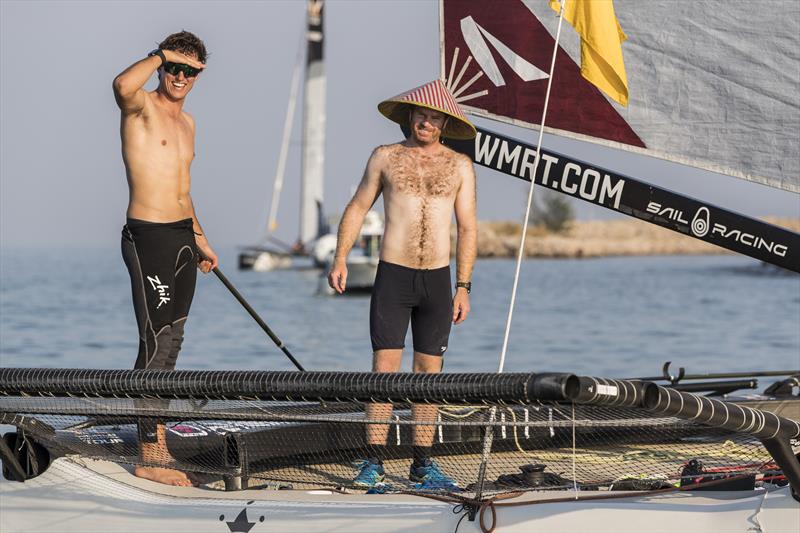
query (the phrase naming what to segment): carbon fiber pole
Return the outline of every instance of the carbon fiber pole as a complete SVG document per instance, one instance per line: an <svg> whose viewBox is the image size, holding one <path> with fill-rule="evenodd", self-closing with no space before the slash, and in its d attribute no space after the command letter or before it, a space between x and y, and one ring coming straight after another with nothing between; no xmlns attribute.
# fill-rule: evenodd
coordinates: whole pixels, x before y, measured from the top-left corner
<svg viewBox="0 0 800 533"><path fill-rule="evenodd" d="M773 413L681 391L649 383L644 386L644 395L641 400L641 405L646 409L659 415L672 416L693 421L697 423L730 431L747 433L755 436L762 440L779 438L787 440L800 437L800 422L777 415Z"/></svg>
<svg viewBox="0 0 800 533"><path fill-rule="evenodd" d="M709 426L720 428L734 432L744 432L758 437L788 479L794 494L800 494L800 464L794 455L789 440L800 437L800 422L779 416L773 413L676 390L649 383L644 386L644 395L641 403L644 408L658 414L673 416Z"/></svg>
<svg viewBox="0 0 800 533"><path fill-rule="evenodd" d="M302 365L295 359L281 339L280 340L238 291L222 272L219 268L214 268L213 272L223 284L244 308L256 322L291 361L298 370L302 372L306 371Z"/></svg>
<svg viewBox="0 0 800 533"><path fill-rule="evenodd" d="M328 400L348 400L370 402L408 402L441 404L528 403L535 401L565 401L574 394L576 377L569 374L495 373L447 373L433 374L348 372L242 371L220 370L102 370L96 369L0 368L0 396L41 395L55 397L78 395L104 397L146 398L150 397L219 399L245 397L267 400L275 399L305 401Z"/></svg>

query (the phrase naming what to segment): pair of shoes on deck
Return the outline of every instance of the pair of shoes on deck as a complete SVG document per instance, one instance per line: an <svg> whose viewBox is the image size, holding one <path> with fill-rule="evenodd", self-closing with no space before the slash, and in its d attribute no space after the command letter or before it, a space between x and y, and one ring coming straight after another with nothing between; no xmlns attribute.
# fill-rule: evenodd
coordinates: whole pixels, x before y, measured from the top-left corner
<svg viewBox="0 0 800 533"><path fill-rule="evenodd" d="M436 461L426 459L422 465L411 465L408 478L415 483L414 488L418 490L437 490L460 491L460 489L452 478L443 473ZM391 490L390 486L384 483L385 472L382 464L375 459L372 458L356 462L353 466L360 470L353 482L356 487L368 489L374 492L382 493Z"/></svg>

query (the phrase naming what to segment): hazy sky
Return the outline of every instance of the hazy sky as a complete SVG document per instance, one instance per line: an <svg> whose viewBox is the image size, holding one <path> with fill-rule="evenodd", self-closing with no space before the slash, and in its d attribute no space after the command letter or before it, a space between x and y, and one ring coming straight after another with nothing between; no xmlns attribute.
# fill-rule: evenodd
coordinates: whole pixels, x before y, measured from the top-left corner
<svg viewBox="0 0 800 533"><path fill-rule="evenodd" d="M207 67L184 106L197 120L196 158L192 168L192 198L212 245L253 244L264 232L293 65L305 25L305 1L233 1L217 2L1 1L0 13L0 245L42 247L51 245L117 247L127 201L124 171L120 155L119 114L112 95L111 81L120 71L141 58L168 34L185 28L202 37L211 53ZM360 178L366 160L374 146L400 140L399 128L376 112L377 102L438 77L438 0L364 1L328 0L325 9L325 66L328 81L325 207L328 213L340 213ZM800 216L799 196L662 162L546 135L544 146L745 214ZM528 184L496 172L478 169L479 218L522 220ZM278 236L294 241L298 223L299 127L296 127L282 197ZM533 143L536 132L476 120L484 126ZM574 201L582 219L612 216L610 211Z"/></svg>

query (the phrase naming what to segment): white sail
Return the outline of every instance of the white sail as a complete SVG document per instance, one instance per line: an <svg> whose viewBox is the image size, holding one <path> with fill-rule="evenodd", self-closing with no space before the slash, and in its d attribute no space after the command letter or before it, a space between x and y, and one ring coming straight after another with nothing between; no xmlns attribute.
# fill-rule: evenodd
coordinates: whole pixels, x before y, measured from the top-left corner
<svg viewBox="0 0 800 533"><path fill-rule="evenodd" d="M294 122L294 116L301 75L301 56L299 55L298 60L293 71L289 100L284 125L278 164L274 184L272 197L268 219L267 234L270 234L277 229L277 217L278 209L285 173L289 145L291 140L292 126Z"/></svg>
<svg viewBox="0 0 800 533"><path fill-rule="evenodd" d="M306 71L304 91L303 144L301 193L300 225L299 242L306 246L319 236L320 211L323 199L324 158L326 113L325 108L326 79L324 71L323 53L324 49L323 22L323 0L308 0L308 17Z"/></svg>

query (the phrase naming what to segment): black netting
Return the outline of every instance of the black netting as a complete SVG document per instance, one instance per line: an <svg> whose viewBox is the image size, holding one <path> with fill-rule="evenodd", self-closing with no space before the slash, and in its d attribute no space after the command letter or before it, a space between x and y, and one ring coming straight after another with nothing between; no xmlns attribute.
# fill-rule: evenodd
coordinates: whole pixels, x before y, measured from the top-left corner
<svg viewBox="0 0 800 533"><path fill-rule="evenodd" d="M134 465L166 466L188 472L211 486L319 488L352 488L358 460L380 453L385 472L385 489L457 493L453 487L426 486L408 479L416 433L419 444L432 436L432 456L445 474L453 478L464 493L471 495L536 489L623 490L651 490L745 474L745 482L782 481L770 455L757 439L747 433L716 429L670 416L654 415L642 408L576 404L569 402L503 402L462 405L426 406L428 413L413 415L410 402L393 402L390 415L384 406L376 415L374 404L352 401L281 401L240 398L224 400L201 398L107 398L85 395L60 397L4 395L0 397L0 423L14 424L27 436L45 445L53 455L76 455ZM387 435L383 447L367 447L367 430ZM152 442L143 443L143 430L156 434Z"/></svg>

